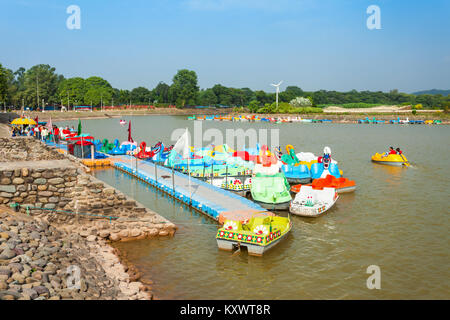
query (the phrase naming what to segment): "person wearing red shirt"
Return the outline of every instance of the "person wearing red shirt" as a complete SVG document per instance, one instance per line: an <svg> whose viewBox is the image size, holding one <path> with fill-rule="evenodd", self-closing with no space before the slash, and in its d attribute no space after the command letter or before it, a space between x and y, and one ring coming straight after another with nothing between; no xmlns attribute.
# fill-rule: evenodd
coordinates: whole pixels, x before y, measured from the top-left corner
<svg viewBox="0 0 450 320"><path fill-rule="evenodd" d="M401 152L400 148L397 148L396 150L396 154L401 155L402 155L402 150Z"/></svg>
<svg viewBox="0 0 450 320"><path fill-rule="evenodd" d="M59 128L56 126L55 125L53 132L56 144L57 143L59 143Z"/></svg>
<svg viewBox="0 0 450 320"><path fill-rule="evenodd" d="M397 154L397 153L393 147L392 146L388 149L390 149L388 152L384 153L382 157L387 157L389 155L393 154Z"/></svg>

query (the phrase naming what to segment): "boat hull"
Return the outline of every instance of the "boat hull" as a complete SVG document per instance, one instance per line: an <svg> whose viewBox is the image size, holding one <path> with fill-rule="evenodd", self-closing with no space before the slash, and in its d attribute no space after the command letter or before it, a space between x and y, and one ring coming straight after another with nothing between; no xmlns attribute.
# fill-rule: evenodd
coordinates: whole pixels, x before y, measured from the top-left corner
<svg viewBox="0 0 450 320"><path fill-rule="evenodd" d="M339 197L338 195L331 204L318 207L294 206L291 205L289 209L292 214L304 217L317 217L322 215L326 212L333 207Z"/></svg>
<svg viewBox="0 0 450 320"><path fill-rule="evenodd" d="M385 161L382 161L372 160L372 162L385 165L396 166L402 166L406 163L404 162Z"/></svg>
<svg viewBox="0 0 450 320"><path fill-rule="evenodd" d="M336 192L339 194L346 193L354 192L356 190L356 186L350 186L348 187L336 188Z"/></svg>
<svg viewBox="0 0 450 320"><path fill-rule="evenodd" d="M265 246L263 245L257 245L248 243L229 240L217 239L218 249L226 251L232 251L240 247L246 247L249 255L256 256L261 256L268 251L280 243L289 234L290 228L289 231L284 234L278 239Z"/></svg>
<svg viewBox="0 0 450 320"><path fill-rule="evenodd" d="M293 184L306 184L311 183L312 179L313 178L292 178L286 177L288 183Z"/></svg>
<svg viewBox="0 0 450 320"><path fill-rule="evenodd" d="M273 203L267 203L259 201L253 199L254 202L258 204L262 207L269 210L282 211L288 210L289 209L290 201L275 204Z"/></svg>

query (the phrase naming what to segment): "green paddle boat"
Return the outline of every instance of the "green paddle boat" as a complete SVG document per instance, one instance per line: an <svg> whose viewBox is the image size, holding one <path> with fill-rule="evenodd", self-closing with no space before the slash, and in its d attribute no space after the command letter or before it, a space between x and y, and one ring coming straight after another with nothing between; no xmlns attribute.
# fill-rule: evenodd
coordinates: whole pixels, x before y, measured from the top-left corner
<svg viewBox="0 0 450 320"><path fill-rule="evenodd" d="M288 210L292 198L290 192L290 186L284 174L282 172L274 175L266 175L258 173L253 177L251 185L251 194L254 202L269 210Z"/></svg>

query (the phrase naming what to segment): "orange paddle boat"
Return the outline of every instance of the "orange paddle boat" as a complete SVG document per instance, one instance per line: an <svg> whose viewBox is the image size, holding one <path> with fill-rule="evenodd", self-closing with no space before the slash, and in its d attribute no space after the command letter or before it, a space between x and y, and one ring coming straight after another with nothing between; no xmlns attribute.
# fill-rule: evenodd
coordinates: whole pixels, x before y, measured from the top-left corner
<svg viewBox="0 0 450 320"><path fill-rule="evenodd" d="M335 188L337 193L346 193L355 191L356 185L354 180L350 180L346 178L340 177L342 178L336 178L332 175L328 175L324 178L314 179L311 184L306 184L313 187L313 189L317 189L322 190L324 187ZM298 184L291 187L291 191L295 193L299 192L302 185Z"/></svg>

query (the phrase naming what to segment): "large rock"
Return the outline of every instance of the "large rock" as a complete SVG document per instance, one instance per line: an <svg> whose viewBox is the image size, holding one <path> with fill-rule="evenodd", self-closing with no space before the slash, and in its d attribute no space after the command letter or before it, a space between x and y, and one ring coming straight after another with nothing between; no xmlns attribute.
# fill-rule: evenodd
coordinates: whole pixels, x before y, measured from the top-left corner
<svg viewBox="0 0 450 320"><path fill-rule="evenodd" d="M8 248L4 249L2 253L0 255L0 260L9 259L11 259L15 257L16 255L15 251L12 250Z"/></svg>
<svg viewBox="0 0 450 320"><path fill-rule="evenodd" d="M0 185L0 192L5 192L12 193L16 192L16 187L13 185Z"/></svg>
<svg viewBox="0 0 450 320"><path fill-rule="evenodd" d="M18 185L23 184L25 182L23 178L21 178L17 177L19 178L14 178L12 182L13 184Z"/></svg>
<svg viewBox="0 0 450 320"><path fill-rule="evenodd" d="M39 191L38 194L40 196L47 197L51 197L53 194L53 192L49 191Z"/></svg>
<svg viewBox="0 0 450 320"><path fill-rule="evenodd" d="M47 183L47 179L43 178L39 178L35 180L34 183L38 185L43 185Z"/></svg>
<svg viewBox="0 0 450 320"><path fill-rule="evenodd" d="M14 273L11 277L13 280L18 282L19 284L23 284L25 281L25 276L20 273Z"/></svg>
<svg viewBox="0 0 450 320"><path fill-rule="evenodd" d="M63 178L51 178L53 179L49 179L48 182L50 184L54 185L63 184L65 182Z"/></svg>
<svg viewBox="0 0 450 320"><path fill-rule="evenodd" d="M26 168L22 168L22 172L20 173L22 173L22 177L28 177L29 173L29 170Z"/></svg>
<svg viewBox="0 0 450 320"><path fill-rule="evenodd" d="M132 237L136 237L140 235L141 235L141 230L134 228L136 229L132 229L130 233L131 238Z"/></svg>
<svg viewBox="0 0 450 320"><path fill-rule="evenodd" d="M125 238L129 236L129 231L125 229L126 230L121 230L119 233L120 238Z"/></svg>
<svg viewBox="0 0 450 320"><path fill-rule="evenodd" d="M15 195L11 193L1 192L0 195L0 197L9 198L11 198Z"/></svg>
<svg viewBox="0 0 450 320"><path fill-rule="evenodd" d="M0 238L5 239L6 239L6 240L10 238L10 235L6 232L1 232L0 234Z"/></svg>
<svg viewBox="0 0 450 320"><path fill-rule="evenodd" d="M9 178L3 178L0 180L0 184L4 185L8 185L11 184L11 179Z"/></svg>
<svg viewBox="0 0 450 320"><path fill-rule="evenodd" d="M38 296L38 292L37 294L36 290L30 288L26 288L22 290L23 294L27 295L28 296L32 299L36 299Z"/></svg>

